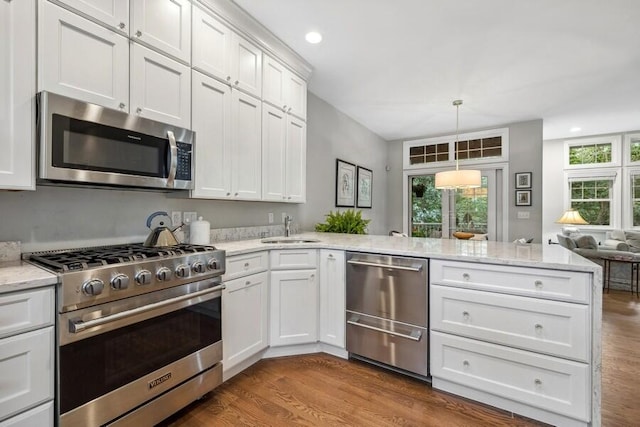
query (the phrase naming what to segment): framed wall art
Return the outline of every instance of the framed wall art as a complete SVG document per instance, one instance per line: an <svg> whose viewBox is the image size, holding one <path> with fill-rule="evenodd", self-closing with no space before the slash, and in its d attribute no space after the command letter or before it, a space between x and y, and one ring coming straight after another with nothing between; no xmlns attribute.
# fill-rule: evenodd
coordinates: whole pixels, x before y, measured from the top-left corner
<svg viewBox="0 0 640 427"><path fill-rule="evenodd" d="M519 173L515 173L515 188L518 189L530 189L532 185L532 172L521 172Z"/></svg>
<svg viewBox="0 0 640 427"><path fill-rule="evenodd" d="M372 208L372 170L363 167L357 166L357 208Z"/></svg>
<svg viewBox="0 0 640 427"><path fill-rule="evenodd" d="M356 165L339 159L337 159L336 166L336 194L335 207L354 207L356 194L355 186L356 182Z"/></svg>
<svg viewBox="0 0 640 427"><path fill-rule="evenodd" d="M531 190L516 190L516 200L515 205L518 206L531 206Z"/></svg>

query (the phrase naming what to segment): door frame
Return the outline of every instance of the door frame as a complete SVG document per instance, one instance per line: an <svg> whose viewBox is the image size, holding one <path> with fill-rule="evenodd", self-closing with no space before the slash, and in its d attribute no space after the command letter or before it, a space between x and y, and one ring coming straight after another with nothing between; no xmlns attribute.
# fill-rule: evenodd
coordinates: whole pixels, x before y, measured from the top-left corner
<svg viewBox="0 0 640 427"><path fill-rule="evenodd" d="M501 202L501 211L496 212L496 234L501 237L501 241L507 241L509 224L508 220L509 216L509 192L509 164L504 162L498 163L489 163L474 165L476 167L460 167L460 169L478 169L482 171L501 171L502 177L502 186L498 181L497 174L495 182L496 192L500 192ZM451 167L441 167L437 168L431 167L417 169L403 170L403 233L409 234L409 214L411 210L409 194L409 185L410 179L414 176L427 175L431 175L442 171L451 170Z"/></svg>

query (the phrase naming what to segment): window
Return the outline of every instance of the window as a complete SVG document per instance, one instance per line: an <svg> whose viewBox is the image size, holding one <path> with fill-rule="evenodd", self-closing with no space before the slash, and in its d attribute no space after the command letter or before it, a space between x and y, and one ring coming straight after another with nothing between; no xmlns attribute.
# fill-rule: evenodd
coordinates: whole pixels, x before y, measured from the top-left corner
<svg viewBox="0 0 640 427"><path fill-rule="evenodd" d="M611 217L611 211L612 197L613 193L612 188L613 180L609 179L578 179L570 181L570 207L579 211L582 217L591 225L608 226L612 224Z"/></svg>
<svg viewBox="0 0 640 427"><path fill-rule="evenodd" d="M449 143L441 143L439 144L435 144L411 147L410 150L410 164L421 164L445 161L449 160Z"/></svg>
<svg viewBox="0 0 640 427"><path fill-rule="evenodd" d="M498 136L496 137L483 138L464 141L458 141L457 148L456 154L458 159L474 159L481 158L500 157L502 154L502 138Z"/></svg>
<svg viewBox="0 0 640 427"><path fill-rule="evenodd" d="M580 145L571 146L569 149L569 165L584 165L588 164L611 163L612 159L612 143L606 143L604 144Z"/></svg>

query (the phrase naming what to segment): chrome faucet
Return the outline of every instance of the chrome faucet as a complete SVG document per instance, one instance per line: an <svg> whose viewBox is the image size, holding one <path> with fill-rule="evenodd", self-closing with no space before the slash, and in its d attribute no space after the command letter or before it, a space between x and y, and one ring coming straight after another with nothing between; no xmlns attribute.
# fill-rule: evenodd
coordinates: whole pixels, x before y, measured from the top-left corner
<svg viewBox="0 0 640 427"><path fill-rule="evenodd" d="M284 218L284 235L285 237L289 237L291 232L290 228L291 226L292 218L293 220L292 216L288 215L287 214Z"/></svg>

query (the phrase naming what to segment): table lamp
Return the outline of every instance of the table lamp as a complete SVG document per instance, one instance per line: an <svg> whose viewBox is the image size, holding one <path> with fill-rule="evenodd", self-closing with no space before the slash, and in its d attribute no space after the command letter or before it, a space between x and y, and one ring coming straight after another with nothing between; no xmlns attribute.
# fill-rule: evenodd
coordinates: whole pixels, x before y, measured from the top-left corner
<svg viewBox="0 0 640 427"><path fill-rule="evenodd" d="M572 234L579 234L579 229L574 225L584 225L589 223L584 219L582 217L578 211L572 208L566 210L562 216L555 222L563 225L562 230L562 234L566 236L570 236Z"/></svg>

